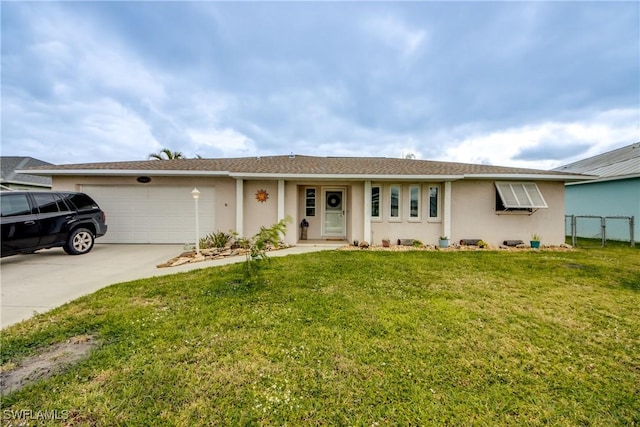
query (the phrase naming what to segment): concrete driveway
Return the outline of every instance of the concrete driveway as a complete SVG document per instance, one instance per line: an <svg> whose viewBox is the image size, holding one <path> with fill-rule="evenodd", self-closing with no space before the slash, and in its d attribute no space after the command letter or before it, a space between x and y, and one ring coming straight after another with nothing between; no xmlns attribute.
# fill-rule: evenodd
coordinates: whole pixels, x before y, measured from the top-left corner
<svg viewBox="0 0 640 427"><path fill-rule="evenodd" d="M155 266L180 254L183 250L183 245L142 245L96 244L90 253L78 256L69 256L61 249L42 250L34 254L12 256L0 259L1 309L1 328L29 318L35 314L44 312L84 295L92 293L111 284L144 278L159 276L242 261L244 257L238 257L202 262L175 267L159 269ZM299 246L272 252L268 256L280 256L336 248L332 246Z"/></svg>

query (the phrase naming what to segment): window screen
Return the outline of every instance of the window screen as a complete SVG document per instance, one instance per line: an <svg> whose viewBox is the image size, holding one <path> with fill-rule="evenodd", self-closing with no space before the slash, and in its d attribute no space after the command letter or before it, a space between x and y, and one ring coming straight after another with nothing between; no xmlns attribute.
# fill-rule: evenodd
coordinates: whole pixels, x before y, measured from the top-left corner
<svg viewBox="0 0 640 427"><path fill-rule="evenodd" d="M390 217L395 218L400 216L399 210L400 202L400 186L390 186Z"/></svg>
<svg viewBox="0 0 640 427"><path fill-rule="evenodd" d="M410 186L409 192L410 194L410 218L418 218L420 215L420 187L416 185L414 186Z"/></svg>
<svg viewBox="0 0 640 427"><path fill-rule="evenodd" d="M315 216L316 210L316 188L307 188L305 191L305 212L306 216Z"/></svg>
<svg viewBox="0 0 640 427"><path fill-rule="evenodd" d="M439 187L435 186L431 186L429 189L429 218L437 218L439 209L438 208L438 197Z"/></svg>
<svg viewBox="0 0 640 427"><path fill-rule="evenodd" d="M380 216L380 205L381 187L377 186L373 186L371 189L372 194L371 197L371 217L374 218L379 218Z"/></svg>

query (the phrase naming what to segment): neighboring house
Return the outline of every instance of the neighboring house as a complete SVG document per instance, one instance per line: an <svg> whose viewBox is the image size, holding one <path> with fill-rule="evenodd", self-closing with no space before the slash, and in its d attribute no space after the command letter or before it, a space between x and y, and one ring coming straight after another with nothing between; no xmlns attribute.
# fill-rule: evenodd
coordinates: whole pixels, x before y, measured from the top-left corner
<svg viewBox="0 0 640 427"><path fill-rule="evenodd" d="M521 240L528 243L533 233L541 234L543 244L558 245L564 243L564 183L586 177L566 173L516 168L407 159L318 157L291 155L241 158L161 160L63 165L39 168L29 172L53 176L53 189L83 191L91 195L106 212L109 231L101 242L130 243L188 243L194 241L195 204L190 191L196 186L199 191L199 228L202 235L217 231L234 231L243 236L252 236L263 226L269 226L288 216L293 220L288 226L285 240L291 244L299 243L303 218L309 223L307 236L310 241L366 241L379 245L382 239L417 239L426 244L435 244L442 235L457 241L464 239L482 239L491 244L500 244L505 240Z"/></svg>
<svg viewBox="0 0 640 427"><path fill-rule="evenodd" d="M640 141L618 149L556 168L557 172L594 175L599 177L595 180L579 182L568 182L566 186L566 215L620 216L634 216L634 241L640 241ZM629 226L626 221L618 220L608 220L606 226L607 239L629 241L630 236ZM597 220L579 219L578 236L583 237L594 237L600 235L600 222Z"/></svg>
<svg viewBox="0 0 640 427"><path fill-rule="evenodd" d="M51 178L47 176L34 175L27 173L17 173L16 171L40 166L51 165L51 163L46 162L30 157L8 156L2 156L0 159L0 187L4 190L14 189L15 190L27 190L31 189L46 190L51 188Z"/></svg>

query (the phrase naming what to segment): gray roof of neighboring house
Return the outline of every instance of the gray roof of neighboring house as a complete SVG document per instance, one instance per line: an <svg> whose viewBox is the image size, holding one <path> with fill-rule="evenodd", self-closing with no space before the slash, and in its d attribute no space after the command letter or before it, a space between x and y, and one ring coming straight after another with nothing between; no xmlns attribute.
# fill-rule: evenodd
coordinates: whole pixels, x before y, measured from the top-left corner
<svg viewBox="0 0 640 427"><path fill-rule="evenodd" d="M52 182L51 177L15 172L34 167L49 166L53 164L30 157L12 156L2 156L0 159L0 184L12 184L29 185L43 187L51 187Z"/></svg>
<svg viewBox="0 0 640 427"><path fill-rule="evenodd" d="M602 179L621 179L640 176L640 142L638 142L624 147L556 168L554 171L594 175Z"/></svg>
<svg viewBox="0 0 640 427"><path fill-rule="evenodd" d="M36 168L32 171L57 175L76 175L81 174L104 175L127 175L138 174L161 175L220 175L251 178L266 177L270 178L305 177L321 178L326 177L352 179L376 178L431 177L462 177L471 175L479 177L502 176L531 176L543 179L572 180L581 178L572 173L565 173L542 170L473 164L407 159L371 157L320 157L297 155L234 158L154 160L60 165Z"/></svg>

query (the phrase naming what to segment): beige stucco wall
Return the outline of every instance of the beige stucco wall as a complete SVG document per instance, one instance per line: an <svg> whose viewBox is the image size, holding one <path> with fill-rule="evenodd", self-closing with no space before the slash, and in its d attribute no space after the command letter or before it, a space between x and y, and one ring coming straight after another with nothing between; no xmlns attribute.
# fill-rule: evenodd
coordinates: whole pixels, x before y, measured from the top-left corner
<svg viewBox="0 0 640 427"><path fill-rule="evenodd" d="M528 244L533 233L538 233L541 237L542 244L558 245L564 243L564 184L560 182L536 182L549 208L536 210L533 214L496 214L495 205L496 198L495 181L483 180L466 180L452 182L451 238L454 242L463 239L482 239L493 245L501 244L505 240L521 240Z"/></svg>
<svg viewBox="0 0 640 427"><path fill-rule="evenodd" d="M564 184L560 182L537 182L549 209L540 209L531 215L515 214L495 214L495 183L490 180L464 180L451 183L451 232L449 237L455 242L467 238L482 239L493 245L500 244L504 240L520 239L527 243L534 232L540 234L543 244L559 244L564 242ZM420 182L420 218L409 218L409 187L417 183L398 182L372 182L372 186L381 185L381 218L371 220L371 244L380 244L383 238L390 238L394 242L398 239L417 239L426 244L436 244L439 237L444 234L443 210L445 185L441 182ZM323 203L323 188L338 187L345 189L345 208L346 220L345 237L347 241L364 240L364 183L355 181L285 181L284 215L290 217L292 221L287 227L286 242L290 244L298 243L300 236L300 222L305 217L309 223L308 240L322 240ZM178 186L194 187L215 186L215 212L216 230L201 230L207 233L219 230L227 232L236 230L236 180L231 178L186 177L153 177L149 184L139 184L134 176L105 177L89 176L78 176L66 177L54 176L53 181L53 190L79 191L82 185ZM243 236L251 236L259 231L260 226L270 226L278 221L278 180L245 180L243 184ZM390 188L393 184L401 187L401 216L397 219L389 217ZM316 188L316 216L310 217L305 216L305 190L308 186ZM429 219L429 187L434 185L439 187L439 217ZM257 202L255 195L260 188L269 192L269 199L264 203Z"/></svg>
<svg viewBox="0 0 640 427"><path fill-rule="evenodd" d="M243 185L244 199L244 205L243 210L244 216L243 229L245 237L251 237L260 231L260 227L264 226L268 227L278 222L277 214L278 212L278 185L277 181L266 181L268 180L259 181L245 180ZM256 198L256 193L260 190L265 190L268 194L268 198L266 202L259 202Z"/></svg>
<svg viewBox="0 0 640 427"><path fill-rule="evenodd" d="M379 219L373 218L371 224L372 238L370 243L378 245L385 239L390 239L393 244L399 239L416 239L426 244L436 244L442 232L442 216L443 184L436 182L413 183L399 182L391 182L379 183L373 182L371 186L381 186L382 191L380 209L381 215ZM420 218L409 218L409 203L410 185L420 185ZM400 198L400 218L391 218L389 213L390 209L390 186L397 186L401 187ZM429 190L430 186L437 186L440 192L439 209L439 218L429 218Z"/></svg>
<svg viewBox="0 0 640 427"><path fill-rule="evenodd" d="M203 234L208 234L218 230L226 232L236 229L235 218L236 207L235 198L235 180L230 178L190 177L152 177L151 182L144 184L138 183L135 176L116 176L110 177L88 176L54 176L52 184L54 190L63 191L80 191L83 185L106 185L139 186L175 186L200 187L213 186L215 190L215 203L216 209L215 214L216 230L201 230Z"/></svg>
<svg viewBox="0 0 640 427"><path fill-rule="evenodd" d="M309 224L307 235L307 240L320 240L324 238L322 232L324 217L324 190L331 189L340 189L344 190L345 224L345 240L350 241L355 239L362 240L364 231L364 182L350 182L330 181L321 183L315 182L288 182L287 185L295 186L297 190L293 193L297 196L296 220L294 222L296 229L295 234L299 240L300 232L300 222L305 218ZM313 188L316 190L316 211L314 216L306 216L306 189Z"/></svg>

